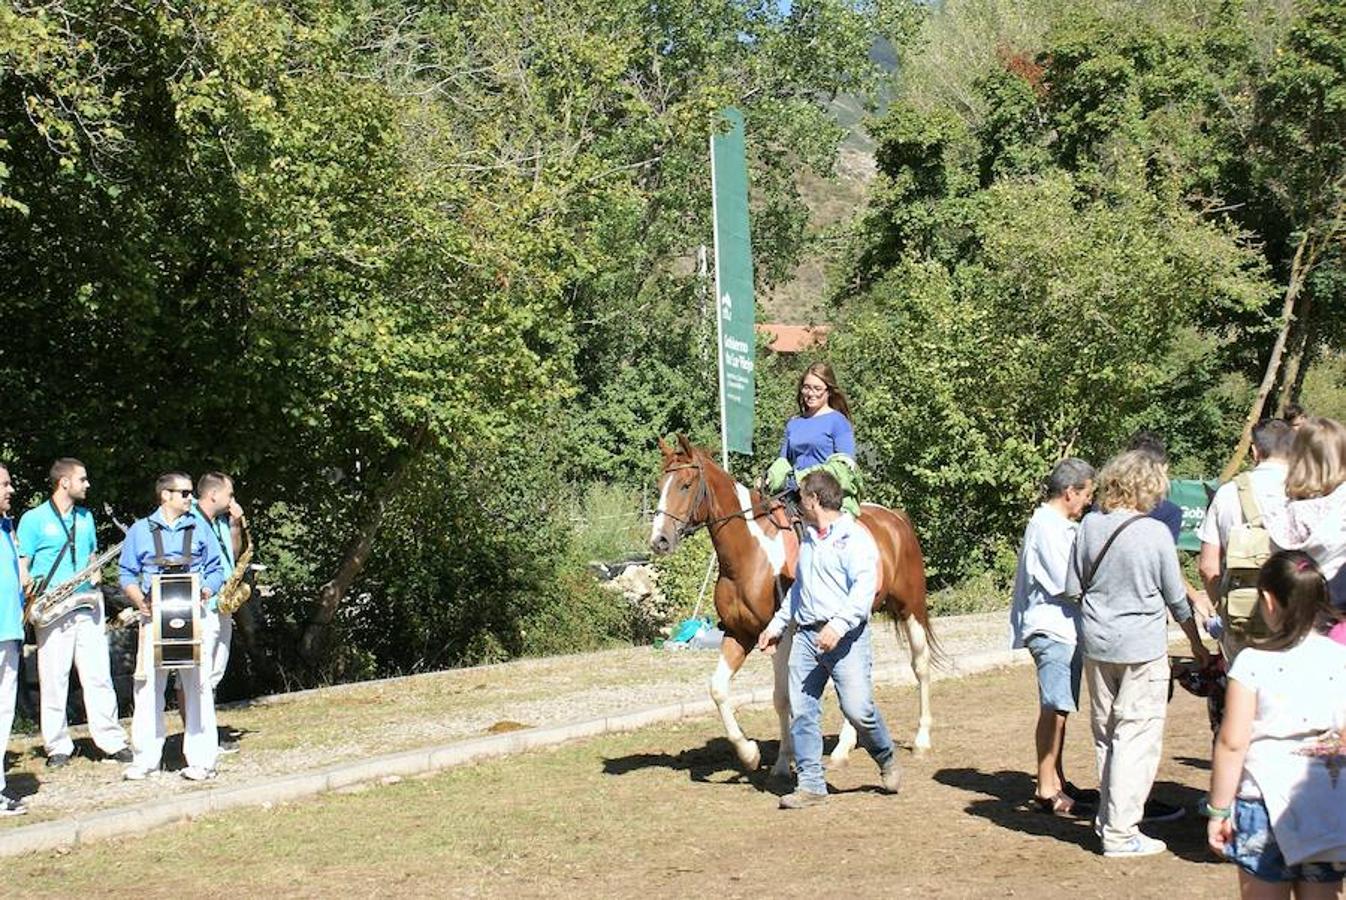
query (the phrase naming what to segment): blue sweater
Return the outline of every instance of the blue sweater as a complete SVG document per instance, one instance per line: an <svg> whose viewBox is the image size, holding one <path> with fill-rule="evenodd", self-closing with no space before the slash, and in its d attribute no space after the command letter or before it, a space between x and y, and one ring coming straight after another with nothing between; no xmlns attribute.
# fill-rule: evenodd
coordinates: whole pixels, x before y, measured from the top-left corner
<svg viewBox="0 0 1346 900"><path fill-rule="evenodd" d="M787 424L779 456L787 460L797 471L821 464L834 454L840 453L855 457L855 445L853 429L849 420L839 412L833 411L809 417L797 416L791 418Z"/></svg>

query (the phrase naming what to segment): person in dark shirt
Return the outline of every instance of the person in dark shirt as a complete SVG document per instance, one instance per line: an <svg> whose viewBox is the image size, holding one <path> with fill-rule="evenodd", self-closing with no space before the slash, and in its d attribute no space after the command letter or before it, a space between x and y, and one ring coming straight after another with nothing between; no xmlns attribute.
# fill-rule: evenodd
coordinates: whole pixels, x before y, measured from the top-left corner
<svg viewBox="0 0 1346 900"><path fill-rule="evenodd" d="M1162 438L1150 431L1139 431L1131 437L1126 449L1139 451L1145 453L1166 468L1169 462L1166 445ZM1148 514L1149 517L1160 521L1168 528L1176 544L1180 537L1183 513L1182 508L1165 496ZM1189 586L1189 598L1192 592Z"/></svg>

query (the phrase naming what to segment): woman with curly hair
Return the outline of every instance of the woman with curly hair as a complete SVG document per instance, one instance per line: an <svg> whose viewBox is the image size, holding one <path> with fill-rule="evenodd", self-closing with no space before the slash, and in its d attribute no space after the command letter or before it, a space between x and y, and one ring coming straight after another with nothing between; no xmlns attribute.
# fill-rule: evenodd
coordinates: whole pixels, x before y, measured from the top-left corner
<svg viewBox="0 0 1346 900"><path fill-rule="evenodd" d="M1141 857L1163 852L1167 845L1140 832L1139 826L1160 759L1169 685L1167 613L1181 624L1197 660L1204 665L1209 659L1192 616L1174 542L1165 525L1145 515L1167 494L1168 484L1163 465L1143 451L1128 451L1112 459L1101 471L1097 485L1100 512L1086 516L1081 522L1067 575L1066 596L1080 599L1084 673L1091 697L1091 722L1099 770L1100 796L1096 825L1106 857Z"/></svg>

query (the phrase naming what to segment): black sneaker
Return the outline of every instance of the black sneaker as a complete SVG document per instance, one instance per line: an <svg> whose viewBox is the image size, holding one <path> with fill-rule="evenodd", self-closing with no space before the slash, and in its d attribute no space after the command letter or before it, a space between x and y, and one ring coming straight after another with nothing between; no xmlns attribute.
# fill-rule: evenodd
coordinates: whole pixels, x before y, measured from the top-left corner
<svg viewBox="0 0 1346 900"><path fill-rule="evenodd" d="M100 761L106 763L130 764L133 760L133 754L129 747L124 747L112 754L104 753Z"/></svg>
<svg viewBox="0 0 1346 900"><path fill-rule="evenodd" d="M49 755L45 764L46 768L53 769L64 767L70 763L71 758L69 754L58 754Z"/></svg>
<svg viewBox="0 0 1346 900"><path fill-rule="evenodd" d="M1185 815L1185 811L1182 807L1155 800L1146 800L1141 823L1157 823L1170 822L1182 819Z"/></svg>
<svg viewBox="0 0 1346 900"><path fill-rule="evenodd" d="M233 754L239 752L239 743L235 740L227 740L221 739L218 745L218 752L221 754Z"/></svg>
<svg viewBox="0 0 1346 900"><path fill-rule="evenodd" d="M0 795L0 816L16 816L26 814L28 810L25 804L20 800L9 797L4 795Z"/></svg>

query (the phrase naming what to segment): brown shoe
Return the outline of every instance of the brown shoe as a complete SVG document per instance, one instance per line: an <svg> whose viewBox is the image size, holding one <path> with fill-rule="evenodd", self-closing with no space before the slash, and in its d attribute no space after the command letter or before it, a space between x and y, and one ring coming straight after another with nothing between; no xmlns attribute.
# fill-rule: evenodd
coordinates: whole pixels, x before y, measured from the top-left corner
<svg viewBox="0 0 1346 900"><path fill-rule="evenodd" d="M899 792L902 779L902 770L896 759L894 758L880 768L881 785L884 793L895 795Z"/></svg>
<svg viewBox="0 0 1346 900"><path fill-rule="evenodd" d="M797 790L780 798L779 809L801 809L819 805L827 801L827 794L801 790Z"/></svg>

